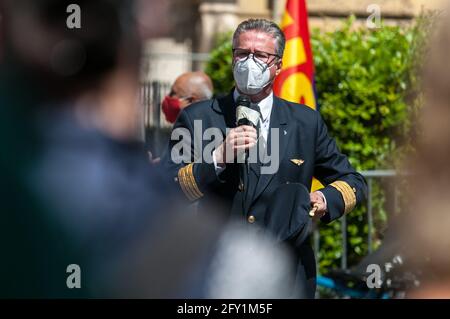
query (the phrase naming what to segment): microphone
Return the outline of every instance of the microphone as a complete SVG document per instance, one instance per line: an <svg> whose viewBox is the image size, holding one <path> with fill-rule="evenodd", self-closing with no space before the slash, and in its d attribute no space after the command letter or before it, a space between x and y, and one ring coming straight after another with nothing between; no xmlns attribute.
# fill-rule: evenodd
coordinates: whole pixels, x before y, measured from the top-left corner
<svg viewBox="0 0 450 319"><path fill-rule="evenodd" d="M260 111L251 108L251 103L249 97L241 95L239 95L236 101L237 106L236 111L236 126L246 125L251 126L257 129L258 124L260 117ZM249 151L247 150L242 154L244 162L247 162L248 155Z"/></svg>
<svg viewBox="0 0 450 319"><path fill-rule="evenodd" d="M260 115L259 111L251 108L250 99L246 96L239 95L237 99L236 118L236 126L247 125L257 128L257 125L259 121Z"/></svg>
<svg viewBox="0 0 450 319"><path fill-rule="evenodd" d="M236 126L246 125L251 126L257 129L257 125L260 117L260 113L256 110L251 108L251 103L249 97L241 95L237 97L236 105L237 103L236 112ZM243 211L245 211L245 204L248 198L249 176L249 171L248 173L249 165L248 161L249 151L247 150L240 155L238 153L238 157L242 160L244 164L239 166L239 173L241 182L244 190L242 206ZM238 163L240 161L238 158Z"/></svg>

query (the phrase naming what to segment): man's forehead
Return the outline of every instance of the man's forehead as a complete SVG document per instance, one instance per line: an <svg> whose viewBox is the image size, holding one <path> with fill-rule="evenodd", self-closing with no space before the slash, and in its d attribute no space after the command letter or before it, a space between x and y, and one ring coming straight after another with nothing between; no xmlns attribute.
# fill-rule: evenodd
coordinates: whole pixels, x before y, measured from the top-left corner
<svg viewBox="0 0 450 319"><path fill-rule="evenodd" d="M254 45L258 47L261 46L264 48L275 48L275 40L272 35L265 32L254 30L250 30L244 32L240 34L237 40L239 45L241 46L248 45Z"/></svg>

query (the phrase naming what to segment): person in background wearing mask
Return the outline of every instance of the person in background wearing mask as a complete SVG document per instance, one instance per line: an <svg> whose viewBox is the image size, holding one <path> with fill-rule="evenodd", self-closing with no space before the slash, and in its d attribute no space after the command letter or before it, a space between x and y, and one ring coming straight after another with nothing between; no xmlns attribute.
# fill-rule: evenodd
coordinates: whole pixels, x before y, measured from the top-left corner
<svg viewBox="0 0 450 319"><path fill-rule="evenodd" d="M190 72L184 73L178 77L172 85L170 93L166 96L162 102L162 110L167 121L171 123L175 122L180 111L194 102L211 99L213 95L213 84L208 75L200 71L195 72Z"/></svg>
<svg viewBox="0 0 450 319"><path fill-rule="evenodd" d="M315 257L308 240L312 222L310 215L328 223L348 213L358 204L365 200L367 188L364 178L353 169L346 156L339 151L334 140L328 135L327 128L319 113L304 105L289 102L275 96L272 89L274 80L281 70L285 38L279 27L273 22L263 19L249 19L239 25L233 35L233 73L236 86L227 97L195 103L181 112L173 128L188 130L194 138L210 128L219 128L223 138L211 152L195 152L196 141L182 139L187 150L194 149L190 160L176 158L179 140L171 140L162 162L186 196L191 201L199 201L199 207L212 198L222 199L232 216L246 222L250 228L260 226L276 237L281 242L288 243L296 256L296 278L293 282L292 290L307 298L313 298L315 293ZM265 173L265 158L259 158L248 165L240 163L236 160L237 153L257 147L261 150L267 144L267 153L279 164L274 173ZM236 124L237 99L243 96L250 100L249 110L259 115L256 127ZM311 184L314 175L326 187L310 194ZM203 140L200 144L203 151L212 142ZM202 124L201 131L195 127L200 119ZM201 154L202 158L193 158L197 154Z"/></svg>

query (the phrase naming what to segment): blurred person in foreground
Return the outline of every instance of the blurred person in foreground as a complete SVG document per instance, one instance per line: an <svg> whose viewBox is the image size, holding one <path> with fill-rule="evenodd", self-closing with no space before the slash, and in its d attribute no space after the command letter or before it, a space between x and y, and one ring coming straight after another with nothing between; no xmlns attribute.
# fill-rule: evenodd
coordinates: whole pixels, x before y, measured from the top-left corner
<svg viewBox="0 0 450 319"><path fill-rule="evenodd" d="M193 103L204 100L212 99L213 93L213 84L211 79L204 72L199 71L195 72L187 72L177 77L171 88L170 93L166 96L164 98L162 102L162 110L167 121L173 124L176 120L181 110Z"/></svg>
<svg viewBox="0 0 450 319"><path fill-rule="evenodd" d="M5 53L2 60L0 76L1 146L5 150L0 157L2 201L2 221L0 228L2 259L0 266L0 297L54 298L83 297L179 297L236 296L236 290L226 288L218 270L227 262L226 269L256 278L253 282L261 283L258 271L231 266L244 263L252 266L245 253L223 261L220 257L226 250L222 243L227 238L252 243L252 239L238 236L227 232L219 215L191 215L177 205L177 198L165 176L149 165L142 144L138 141L138 113L137 100L140 41L134 19L133 1L98 0L78 1L82 16L82 29L71 29L66 26L70 1L54 0L11 0L1 2L2 25L1 30ZM250 296L242 289L238 292L244 297L285 297L276 284L289 272L282 261L287 257L281 250L268 244L258 262L267 273L278 274L259 291ZM80 266L79 281L74 275L71 265ZM209 271L211 275L205 278L204 274Z"/></svg>
<svg viewBox="0 0 450 319"><path fill-rule="evenodd" d="M172 137L162 162L172 174L176 183L190 201L199 201L199 207L211 200L220 200L227 208L228 214L246 223L249 229L261 227L280 241L289 245L296 257L296 278L291 284L292 291L299 292L302 297L314 298L316 273L314 253L308 239L312 223L309 213L314 206L313 217L328 223L348 213L358 204L364 201L367 189L364 178L353 169L346 156L339 151L335 142L328 134L327 128L319 113L304 105L289 102L273 95L273 80L281 72L283 54L286 40L283 33L275 23L264 19L249 19L241 23L234 32L232 43L233 59L232 70L236 86L226 97L199 102L191 105L180 113L172 131ZM310 192L313 175L326 186L319 191ZM244 153L247 162L239 160ZM255 122L249 123L252 116Z"/></svg>
<svg viewBox="0 0 450 319"><path fill-rule="evenodd" d="M149 169L138 136L138 105L136 99L138 73L141 46L136 27L133 23L132 2L114 1L79 1L82 28L69 28L67 9L71 2L50 0L36 1L20 0L16 1L3 1L2 14L5 45L5 60L2 66L2 107L15 120L23 139L16 140L17 153L8 154L25 163L17 168L16 181L22 189L12 200L18 203L23 201L34 202L30 207L18 208L11 221L22 215L23 220L2 234L8 238L10 257L2 274L2 293L6 296L31 297L55 297L106 296L106 278L110 263L134 245L158 220L159 212L172 209L157 199L170 192L170 187L163 185L165 177ZM80 289L69 289L66 284L66 268L72 263L80 266L82 278ZM12 127L10 136L13 140L18 137ZM28 241L22 243L19 234Z"/></svg>
<svg viewBox="0 0 450 319"><path fill-rule="evenodd" d="M395 229L395 240L400 243L405 256L405 267L417 276L418 284L416 288L412 288L406 296L410 298L450 298L450 142L450 65L448 61L448 53L450 49L450 4L447 0L445 10L438 15L437 22L433 24L431 40L423 63L422 82L423 105L419 112L415 127L415 152L409 159L407 169L411 172L412 176L410 188L405 190L408 201L401 222Z"/></svg>

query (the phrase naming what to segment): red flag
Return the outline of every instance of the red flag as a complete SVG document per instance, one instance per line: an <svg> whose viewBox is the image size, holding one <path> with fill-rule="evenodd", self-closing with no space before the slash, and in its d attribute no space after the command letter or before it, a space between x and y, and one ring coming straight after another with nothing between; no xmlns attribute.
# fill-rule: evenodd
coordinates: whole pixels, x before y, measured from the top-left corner
<svg viewBox="0 0 450 319"><path fill-rule="evenodd" d="M318 108L314 88L314 64L310 41L310 37L308 25L308 18L306 4L306 0L287 0L286 7L281 24L281 28L286 36L286 45L283 60L283 65L282 70L275 80L274 87L274 91L275 95L292 102L304 104L314 109ZM315 177L312 182L311 192L324 187Z"/></svg>
<svg viewBox="0 0 450 319"><path fill-rule="evenodd" d="M282 70L276 79L274 85L274 93L278 96L289 101L304 104L316 110L317 104L314 89L314 66L309 34L307 8L305 0L287 0L286 7L281 24L281 28L285 34L286 40L286 46L283 58L283 65Z"/></svg>

